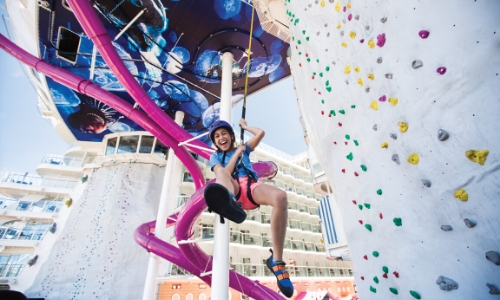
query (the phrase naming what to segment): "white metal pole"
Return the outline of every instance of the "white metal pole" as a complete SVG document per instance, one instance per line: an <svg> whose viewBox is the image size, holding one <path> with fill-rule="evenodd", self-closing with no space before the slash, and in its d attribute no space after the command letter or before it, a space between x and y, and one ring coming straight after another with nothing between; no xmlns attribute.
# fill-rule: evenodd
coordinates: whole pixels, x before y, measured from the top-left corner
<svg viewBox="0 0 500 300"><path fill-rule="evenodd" d="M166 167L162 187L155 228L155 236L158 238L163 239L166 231L166 223L168 215L174 210L168 205L171 190L176 187L172 179L174 170L174 164L176 157L174 151L170 148L168 152ZM160 258L154 254L150 253L149 256L148 268L144 290L143 296L142 300L151 300L156 299L157 284L156 279L157 279L160 262ZM184 112L178 111L175 116L175 120L177 124L181 124L184 117ZM174 199L170 199L170 201L174 201Z"/></svg>
<svg viewBox="0 0 500 300"><path fill-rule="evenodd" d="M213 251L212 274L212 282L211 299L218 300L224 300L228 299L229 283L229 220L225 220L224 224L220 224L220 218L217 214L214 219L214 244ZM227 51L222 57L222 68L221 91L221 102L220 119L231 123L231 108L232 86L232 73L233 55Z"/></svg>

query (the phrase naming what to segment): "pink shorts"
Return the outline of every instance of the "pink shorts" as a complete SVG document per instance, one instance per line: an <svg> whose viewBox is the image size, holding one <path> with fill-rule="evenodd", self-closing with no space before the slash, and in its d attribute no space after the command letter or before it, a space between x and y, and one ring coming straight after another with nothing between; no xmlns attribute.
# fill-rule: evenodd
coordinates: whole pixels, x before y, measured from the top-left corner
<svg viewBox="0 0 500 300"><path fill-rule="evenodd" d="M238 183L239 188L239 192L237 192L237 197L239 194L238 201L238 202L242 204L242 208L245 210L252 210L258 208L259 206L251 202L248 198L248 182L249 178L250 177L246 176L244 177L240 177L237 182L234 178L233 180L233 184ZM253 198L254 195L254 189L262 183L260 182L252 182L250 186L251 194Z"/></svg>

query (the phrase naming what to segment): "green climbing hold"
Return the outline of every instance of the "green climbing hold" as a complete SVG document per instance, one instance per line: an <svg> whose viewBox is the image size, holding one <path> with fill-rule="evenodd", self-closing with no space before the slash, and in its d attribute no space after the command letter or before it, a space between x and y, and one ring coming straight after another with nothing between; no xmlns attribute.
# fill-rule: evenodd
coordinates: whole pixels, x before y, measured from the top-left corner
<svg viewBox="0 0 500 300"><path fill-rule="evenodd" d="M397 295L398 293L397 289L391 287L391 288L388 289L394 294Z"/></svg>
<svg viewBox="0 0 500 300"><path fill-rule="evenodd" d="M319 74L320 77L323 77L323 73L321 71Z"/></svg>
<svg viewBox="0 0 500 300"><path fill-rule="evenodd" d="M336 116L336 114L334 110L331 110L330 113L332 116Z"/></svg>
<svg viewBox="0 0 500 300"><path fill-rule="evenodd" d="M359 203L358 207L361 211L363 208L364 207L360 204Z"/></svg>
<svg viewBox="0 0 500 300"><path fill-rule="evenodd" d="M302 34L305 34L306 32L306 30L302 30Z"/></svg>
<svg viewBox="0 0 500 300"><path fill-rule="evenodd" d="M374 257L379 257L379 252L377 251L373 251L372 254Z"/></svg>
<svg viewBox="0 0 500 300"><path fill-rule="evenodd" d="M306 41L309 41L310 38L308 37L306 37Z"/></svg>
<svg viewBox="0 0 500 300"><path fill-rule="evenodd" d="M380 189L378 189L376 193L379 195L382 195L382 190Z"/></svg>
<svg viewBox="0 0 500 300"><path fill-rule="evenodd" d="M387 267L385 266L382 267L383 272L387 274L389 271Z"/></svg>
<svg viewBox="0 0 500 300"><path fill-rule="evenodd" d="M376 275L373 279L374 282L378 284L379 282L379 280L377 276Z"/></svg>
<svg viewBox="0 0 500 300"><path fill-rule="evenodd" d="M357 140L353 140L354 143L357 147L359 144Z"/></svg>
<svg viewBox="0 0 500 300"><path fill-rule="evenodd" d="M299 19L296 19L294 23L295 26L299 21Z"/></svg>
<svg viewBox="0 0 500 300"><path fill-rule="evenodd" d="M376 289L374 287L370 286L370 291L374 293L376 293Z"/></svg>
<svg viewBox="0 0 500 300"><path fill-rule="evenodd" d="M310 62L310 58L307 58L307 62Z"/></svg>
<svg viewBox="0 0 500 300"><path fill-rule="evenodd" d="M328 66L326 66L325 70L328 71L330 70L330 67Z"/></svg>
<svg viewBox="0 0 500 300"><path fill-rule="evenodd" d="M313 72L314 77L316 74L316 72Z"/></svg>
<svg viewBox="0 0 500 300"><path fill-rule="evenodd" d="M297 40L297 42L300 46L301 43L301 40Z"/></svg>
<svg viewBox="0 0 500 300"><path fill-rule="evenodd" d="M303 54L301 53L303 52L298 52L299 55Z"/></svg>
<svg viewBox="0 0 500 300"><path fill-rule="evenodd" d="M367 203L365 203L364 206L368 209L372 208L371 207L371 205Z"/></svg>
<svg viewBox="0 0 500 300"><path fill-rule="evenodd" d="M362 170L366 172L367 171L367 167L364 165L362 165L360 166Z"/></svg>
<svg viewBox="0 0 500 300"><path fill-rule="evenodd" d="M345 114L345 110L339 110L339 113L344 114Z"/></svg>
<svg viewBox="0 0 500 300"><path fill-rule="evenodd" d="M353 157L353 155L351 151L346 157L348 159L352 161Z"/></svg>
<svg viewBox="0 0 500 300"><path fill-rule="evenodd" d="M318 58L316 61L318 64L320 62Z"/></svg>
<svg viewBox="0 0 500 300"><path fill-rule="evenodd" d="M350 135L346 134L345 137L347 140L350 140ZM340 111L339 110L339 112L340 112Z"/></svg>
<svg viewBox="0 0 500 300"><path fill-rule="evenodd" d="M416 299L421 299L421 297L417 292L410 290L410 294Z"/></svg>
<svg viewBox="0 0 500 300"><path fill-rule="evenodd" d="M372 232L372 226L369 224L365 224L365 228L371 232Z"/></svg>
<svg viewBox="0 0 500 300"><path fill-rule="evenodd" d="M328 79L325 83L326 86L329 86L329 81Z"/></svg>
<svg viewBox="0 0 500 300"><path fill-rule="evenodd" d="M356 108L356 105L351 105L351 108L354 109Z"/></svg>
<svg viewBox="0 0 500 300"><path fill-rule="evenodd" d="M326 90L329 92L333 91L332 90L332 88L330 87L326 87Z"/></svg>
<svg viewBox="0 0 500 300"><path fill-rule="evenodd" d="M325 103L324 99L322 99L321 102L323 105Z"/></svg>
<svg viewBox="0 0 500 300"><path fill-rule="evenodd" d="M292 41L296 40L295 39L293 35L292 37Z"/></svg>
<svg viewBox="0 0 500 300"><path fill-rule="evenodd" d="M394 218L393 221L396 226L402 226L402 219L400 218Z"/></svg>

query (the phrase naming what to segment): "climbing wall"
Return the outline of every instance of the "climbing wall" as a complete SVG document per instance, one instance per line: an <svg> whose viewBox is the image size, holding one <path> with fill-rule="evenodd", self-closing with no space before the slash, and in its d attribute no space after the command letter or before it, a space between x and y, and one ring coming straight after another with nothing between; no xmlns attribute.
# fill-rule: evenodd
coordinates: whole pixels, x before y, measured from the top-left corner
<svg viewBox="0 0 500 300"><path fill-rule="evenodd" d="M493 0L421 0L393 1L285 0L291 31L291 63L297 95L312 144L333 186L336 199L341 210L354 268L360 299L497 299L500 286L500 160L500 2Z"/></svg>
<svg viewBox="0 0 500 300"><path fill-rule="evenodd" d="M24 292L29 298L41 297L47 299L141 299L148 265L148 254L134 241L133 232L141 224L155 219L158 205L164 171L156 165L146 164L121 164L116 166L100 168L92 175L81 197L74 202L67 223L44 264L31 287Z"/></svg>

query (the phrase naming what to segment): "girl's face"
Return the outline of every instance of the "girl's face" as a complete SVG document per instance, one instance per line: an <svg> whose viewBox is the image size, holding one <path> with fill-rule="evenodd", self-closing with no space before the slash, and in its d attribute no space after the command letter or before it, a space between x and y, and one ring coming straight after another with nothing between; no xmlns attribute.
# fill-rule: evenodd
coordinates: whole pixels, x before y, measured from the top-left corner
<svg viewBox="0 0 500 300"><path fill-rule="evenodd" d="M214 136L214 141L216 146L222 151L226 151L231 150L233 146L232 139L230 132L225 128L220 128L215 131Z"/></svg>

